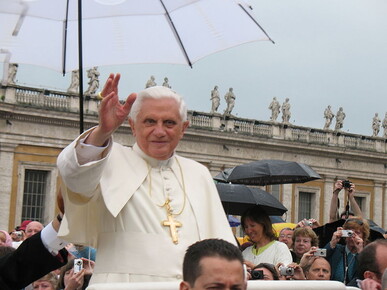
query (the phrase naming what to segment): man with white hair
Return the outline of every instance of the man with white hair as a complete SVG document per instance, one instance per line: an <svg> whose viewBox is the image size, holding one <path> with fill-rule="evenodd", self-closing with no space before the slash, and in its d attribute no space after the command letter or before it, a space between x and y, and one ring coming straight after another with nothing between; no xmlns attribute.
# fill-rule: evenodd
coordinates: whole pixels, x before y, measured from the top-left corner
<svg viewBox="0 0 387 290"><path fill-rule="evenodd" d="M129 95L124 105L119 102L118 91L119 75L110 74L102 92L98 126L87 131L65 148L58 158L58 167L66 187L62 189L66 212L59 234L69 241L79 244L88 244L97 248L97 258L91 283L161 281L180 281L182 277L182 263L185 251L188 246L199 240L210 238L221 238L236 244L228 223L212 178L207 168L197 162L177 155L175 150L188 125L186 107L183 98L169 88L158 86L148 88L138 93ZM129 113L129 124L137 142L130 148L113 142L112 135L125 120Z"/></svg>
<svg viewBox="0 0 387 290"><path fill-rule="evenodd" d="M37 233L41 231L44 227L40 222L36 221L32 221L26 226L25 235L26 233L26 238L28 238Z"/></svg>

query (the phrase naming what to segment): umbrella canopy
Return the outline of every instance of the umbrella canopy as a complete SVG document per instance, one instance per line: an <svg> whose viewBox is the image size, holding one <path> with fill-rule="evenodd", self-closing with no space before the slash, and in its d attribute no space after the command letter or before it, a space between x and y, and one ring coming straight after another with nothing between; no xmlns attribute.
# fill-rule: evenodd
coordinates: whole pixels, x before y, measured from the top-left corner
<svg viewBox="0 0 387 290"><path fill-rule="evenodd" d="M80 134L83 130L83 67L140 63L191 64L210 54L245 43L261 40L271 40L253 16L251 6L242 1L226 0L148 0L144 1L124 0L0 0L0 57L4 62L4 79L8 74L8 63L31 64L50 68L64 73L75 69L79 69Z"/></svg>
<svg viewBox="0 0 387 290"><path fill-rule="evenodd" d="M83 63L84 67L138 63L152 63L191 64L210 54L245 43L269 39L252 14L252 8L243 1L223 0L148 0L144 1L122 0L41 0L30 1L0 0L0 48L2 53L8 53L8 61L12 63L20 63L37 65L60 71L70 71L78 68L78 55L79 13L78 8L81 3L82 26L81 35L84 59Z"/></svg>
<svg viewBox="0 0 387 290"><path fill-rule="evenodd" d="M242 215L245 210L253 206L258 206L266 211L268 215L280 215L284 214L287 210L274 196L267 192L258 188L250 187L243 185L231 184L217 183L216 186L224 209L227 214L238 215Z"/></svg>
<svg viewBox="0 0 387 290"><path fill-rule="evenodd" d="M222 182L230 182L235 184L258 185L283 184L292 183L301 183L322 178L312 168L305 164L297 162L278 160L260 160L236 166L233 168L225 170L213 178L216 180Z"/></svg>

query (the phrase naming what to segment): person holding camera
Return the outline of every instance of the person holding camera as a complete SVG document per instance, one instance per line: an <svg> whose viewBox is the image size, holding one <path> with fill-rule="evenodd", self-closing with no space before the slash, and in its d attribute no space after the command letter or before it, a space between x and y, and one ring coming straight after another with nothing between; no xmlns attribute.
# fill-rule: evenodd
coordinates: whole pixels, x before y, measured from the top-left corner
<svg viewBox="0 0 387 290"><path fill-rule="evenodd" d="M331 274L331 267L329 263L326 259L326 249L323 249L315 247L311 247L310 251L306 252L303 256L299 264L303 271L307 280L330 280Z"/></svg>
<svg viewBox="0 0 387 290"><path fill-rule="evenodd" d="M329 223L336 221L340 218L344 218L344 219L351 217L351 213L353 217L354 216L362 217L363 215L361 210L355 199L354 192L355 194L355 184L347 180L337 180L334 185L334 188L330 206ZM338 195L343 188L348 198L349 205L353 212L345 212L341 213L340 217L338 216L339 200ZM344 217L343 216L344 213Z"/></svg>
<svg viewBox="0 0 387 290"><path fill-rule="evenodd" d="M332 280L340 281L346 284L350 282L355 277L358 266L357 256L363 249L364 245L368 238L370 233L369 223L366 220L359 217L355 217L346 220L343 227L338 227L336 232L334 232L330 242L325 247L327 250L327 257L332 269ZM343 245L338 242L343 238L345 242Z"/></svg>
<svg viewBox="0 0 387 290"><path fill-rule="evenodd" d="M82 267L81 269L73 263L78 259L73 259L69 260L67 264L61 268L59 280L57 290L73 290L86 289L88 285L93 272L94 262L88 259L82 258ZM75 269L78 267L78 270Z"/></svg>
<svg viewBox="0 0 387 290"><path fill-rule="evenodd" d="M317 247L319 243L318 237L317 236L315 232L309 227L299 227L294 230L293 237L293 262L299 263L304 254L310 251L311 247Z"/></svg>
<svg viewBox="0 0 387 290"><path fill-rule="evenodd" d="M249 279L254 280L279 280L279 274L277 270L273 264L267 263L260 263L252 269L249 273L250 277Z"/></svg>
<svg viewBox="0 0 387 290"><path fill-rule="evenodd" d="M277 264L276 267L278 270L279 276L279 280L306 280L303 270L300 266L299 264L292 262L294 263L291 263L286 266L282 263Z"/></svg>
<svg viewBox="0 0 387 290"><path fill-rule="evenodd" d="M303 219L297 223L297 224L296 228L303 227L316 228L320 226L319 222L315 219L312 218L308 219Z"/></svg>

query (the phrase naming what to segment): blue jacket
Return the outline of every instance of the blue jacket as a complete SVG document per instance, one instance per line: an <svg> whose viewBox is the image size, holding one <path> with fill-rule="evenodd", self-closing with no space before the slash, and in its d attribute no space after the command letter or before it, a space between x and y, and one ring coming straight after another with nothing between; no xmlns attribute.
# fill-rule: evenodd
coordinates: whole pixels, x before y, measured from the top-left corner
<svg viewBox="0 0 387 290"><path fill-rule="evenodd" d="M327 259L331 266L331 280L334 280L342 282L346 284L350 281L355 277L358 265L357 254L353 255L348 258L346 256L345 245L337 244L335 248L331 249L330 243L326 243L328 244L323 248L327 249ZM345 269L345 263L348 264L348 273L346 281L344 281Z"/></svg>

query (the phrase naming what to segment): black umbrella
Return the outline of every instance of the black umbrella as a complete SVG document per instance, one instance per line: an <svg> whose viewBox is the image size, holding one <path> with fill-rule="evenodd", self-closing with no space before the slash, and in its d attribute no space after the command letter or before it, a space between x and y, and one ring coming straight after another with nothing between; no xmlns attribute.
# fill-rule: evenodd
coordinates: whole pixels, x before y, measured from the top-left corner
<svg viewBox="0 0 387 290"><path fill-rule="evenodd" d="M245 210L251 207L256 205L260 207L266 211L268 215L280 215L284 214L287 210L274 196L267 192L263 190L258 188L250 187L243 185L233 184L217 183L216 186L220 196L224 209L227 214L238 215L242 215Z"/></svg>
<svg viewBox="0 0 387 290"><path fill-rule="evenodd" d="M258 185L283 184L292 183L301 183L322 178L314 170L307 165L303 163L279 160L260 160L236 166L233 168L225 170L213 178L216 180L222 182L230 182L235 184Z"/></svg>

